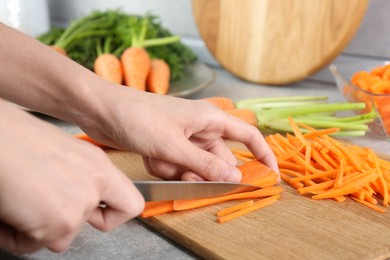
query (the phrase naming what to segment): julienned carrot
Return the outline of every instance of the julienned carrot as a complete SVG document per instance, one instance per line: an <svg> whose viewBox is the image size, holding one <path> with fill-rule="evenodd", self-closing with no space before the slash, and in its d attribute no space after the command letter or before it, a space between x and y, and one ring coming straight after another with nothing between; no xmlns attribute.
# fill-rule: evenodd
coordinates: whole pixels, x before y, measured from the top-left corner
<svg viewBox="0 0 390 260"><path fill-rule="evenodd" d="M144 211L142 212L140 216L143 218L147 218L153 216L162 214L170 212L174 210L173 207L173 201L156 201L152 202L146 202L145 205Z"/></svg>
<svg viewBox="0 0 390 260"><path fill-rule="evenodd" d="M352 197L352 199L368 207L381 213L384 213L385 211L385 209L379 207L373 204L358 198Z"/></svg>
<svg viewBox="0 0 390 260"><path fill-rule="evenodd" d="M353 197L364 201L372 205L378 204L378 198L384 207L389 204L390 188L390 162L380 158L370 149L357 146L341 142L329 136L328 135L338 130L333 128L329 129L317 130L301 123L296 124L291 120L295 135L289 134L285 137L278 135L270 135L266 137L266 140L276 155L282 179L291 186L297 190L299 194L304 194L311 193L313 199L323 199L328 198L341 202L345 200L345 196ZM309 131L303 135L297 125ZM254 158L247 154L247 158Z"/></svg>
<svg viewBox="0 0 390 260"><path fill-rule="evenodd" d="M280 187L271 187L278 182L278 175L268 167L256 160L239 165L239 169L242 173L243 178L241 182L258 186L259 187L266 187L248 191L248 189L236 190L231 194L211 198L188 200L178 200L171 202L162 202L146 203L146 207L141 217L149 217L154 216L172 211L179 211L197 208L232 200L247 199L253 199L264 198L281 193L284 190Z"/></svg>
<svg viewBox="0 0 390 260"><path fill-rule="evenodd" d="M249 200L230 207L224 209L217 212L217 216L220 217L227 215L239 210L252 206L254 203L254 201L253 200Z"/></svg>
<svg viewBox="0 0 390 260"><path fill-rule="evenodd" d="M75 135L73 135L77 138L91 143L97 146L103 148L108 146L104 144L102 144L96 141L84 133L80 133Z"/></svg>
<svg viewBox="0 0 390 260"><path fill-rule="evenodd" d="M140 47L131 47L126 49L121 56L121 60L123 68L124 77L125 85L127 86L136 88L136 89L146 91L146 80L149 73L150 68L151 64L151 60L149 54L144 48Z"/></svg>
<svg viewBox="0 0 390 260"><path fill-rule="evenodd" d="M281 195L277 194L267 198L259 200L260 201L255 202L253 206L248 207L238 211L236 211L228 215L220 217L217 218L217 222L220 223L222 223L227 222L242 216L251 212L270 205L276 202L280 196Z"/></svg>
<svg viewBox="0 0 390 260"><path fill-rule="evenodd" d="M170 68L168 64L163 60L159 59L154 59L151 61L151 65L149 73L147 77L147 85L146 89L150 92L164 95L168 93L169 88L170 84Z"/></svg>
<svg viewBox="0 0 390 260"><path fill-rule="evenodd" d="M225 111L232 115L239 118L244 121L252 125L257 127L258 122L256 114L251 110L249 109L231 109Z"/></svg>
<svg viewBox="0 0 390 260"><path fill-rule="evenodd" d="M270 196L281 193L284 190L280 187L268 187L252 191L233 194L216 197L192 200L178 200L174 201L174 210L178 211L192 209L212 205L220 203L227 201L242 199L256 199Z"/></svg>
<svg viewBox="0 0 390 260"><path fill-rule="evenodd" d="M235 109L236 107L235 103L231 99L224 97L208 97L210 98L205 98L203 99L211 103L219 108L223 110L228 110Z"/></svg>

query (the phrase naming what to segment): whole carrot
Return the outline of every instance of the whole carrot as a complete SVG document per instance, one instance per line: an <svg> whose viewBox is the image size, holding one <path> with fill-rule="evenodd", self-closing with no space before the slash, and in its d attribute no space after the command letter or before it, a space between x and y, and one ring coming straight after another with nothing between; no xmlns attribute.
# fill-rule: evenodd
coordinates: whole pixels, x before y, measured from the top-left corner
<svg viewBox="0 0 390 260"><path fill-rule="evenodd" d="M102 50L100 42L97 45L97 52L98 56L94 62L94 70L97 75L111 82L118 84L122 84L123 78L123 72L122 65L118 57L111 53L110 52L110 44L112 37L105 40L104 46L104 50Z"/></svg>
<svg viewBox="0 0 390 260"><path fill-rule="evenodd" d="M151 61L151 65L147 80L147 90L154 93L166 95L169 89L170 77L170 70L169 66L164 60L158 59L154 59Z"/></svg>
<svg viewBox="0 0 390 260"><path fill-rule="evenodd" d="M105 79L111 82L118 84L122 84L123 78L122 64L121 63L119 59L114 55L109 53L104 53L106 54L102 54L97 57L94 63L94 70L96 74Z"/></svg>
<svg viewBox="0 0 390 260"><path fill-rule="evenodd" d="M146 81L150 68L151 64L151 60L149 55L145 49L141 47L130 47L125 50L121 56L121 62L123 67L123 71L125 83L126 86L133 87L140 90L146 90Z"/></svg>

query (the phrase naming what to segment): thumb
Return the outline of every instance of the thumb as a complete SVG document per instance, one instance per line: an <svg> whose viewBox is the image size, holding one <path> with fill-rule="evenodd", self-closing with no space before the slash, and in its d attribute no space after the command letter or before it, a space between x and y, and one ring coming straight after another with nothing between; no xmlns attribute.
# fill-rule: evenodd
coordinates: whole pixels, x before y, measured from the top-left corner
<svg viewBox="0 0 390 260"><path fill-rule="evenodd" d="M191 170L198 175L206 180L215 181L240 182L242 177L241 173L238 168L212 153L204 150L192 144L189 140L185 140L185 142L175 146L176 150L174 154L170 152L167 159L172 162L179 164Z"/></svg>

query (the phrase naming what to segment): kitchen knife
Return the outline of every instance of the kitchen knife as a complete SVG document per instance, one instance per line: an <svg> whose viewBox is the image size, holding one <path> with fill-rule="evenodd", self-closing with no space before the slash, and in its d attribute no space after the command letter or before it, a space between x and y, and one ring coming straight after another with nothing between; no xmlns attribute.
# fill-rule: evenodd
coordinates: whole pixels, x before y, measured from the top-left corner
<svg viewBox="0 0 390 260"><path fill-rule="evenodd" d="M241 191L243 188L250 189L258 188L251 185L232 182L223 182L201 181L133 181L134 184L143 196L146 201L160 201L186 199L194 199L211 197L224 195L229 193L233 193L236 191Z"/></svg>

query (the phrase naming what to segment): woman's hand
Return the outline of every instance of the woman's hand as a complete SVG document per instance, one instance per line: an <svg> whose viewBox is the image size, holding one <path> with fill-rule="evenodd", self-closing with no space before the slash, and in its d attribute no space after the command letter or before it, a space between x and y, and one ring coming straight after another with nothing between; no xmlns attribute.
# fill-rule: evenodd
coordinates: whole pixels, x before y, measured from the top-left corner
<svg viewBox="0 0 390 260"><path fill-rule="evenodd" d="M215 107L206 101L196 101L164 96L142 92L125 87L119 87L109 89L109 93L101 94L101 110L105 111L101 116L100 121L96 120L94 124L80 125L83 130L93 138L99 141L115 147L133 150L143 155L146 168L151 174L167 179L231 181L240 181L241 175L236 166L236 160L222 138L227 138L244 143L260 161L262 161L278 173L276 159L260 132L254 127L230 115Z"/></svg>
<svg viewBox="0 0 390 260"><path fill-rule="evenodd" d="M0 158L0 247L7 249L15 253L33 252L43 247L47 247L54 251L63 251L68 247L86 221L100 230L107 231L123 223L136 216L143 210L144 200L138 191L127 177L116 168L102 150L83 141L78 140L47 123L41 121L28 114L0 101L0 115L2 123L0 139L2 150ZM108 207L102 208L98 206L102 200Z"/></svg>

